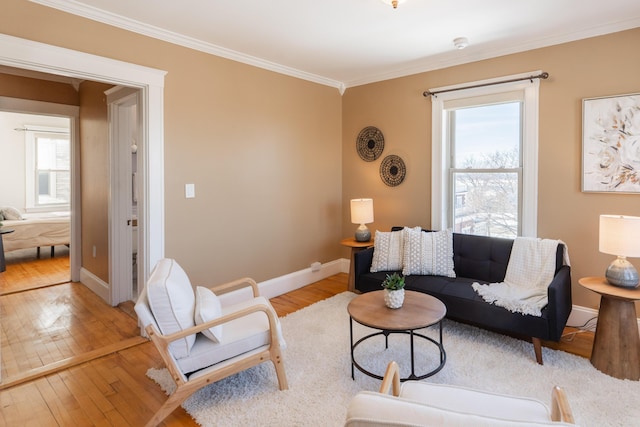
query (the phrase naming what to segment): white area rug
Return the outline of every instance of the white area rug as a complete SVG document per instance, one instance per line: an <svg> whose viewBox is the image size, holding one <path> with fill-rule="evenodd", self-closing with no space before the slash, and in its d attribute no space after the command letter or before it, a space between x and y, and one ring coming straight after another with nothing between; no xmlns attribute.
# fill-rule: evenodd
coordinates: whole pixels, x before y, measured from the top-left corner
<svg viewBox="0 0 640 427"><path fill-rule="evenodd" d="M284 355L289 387L288 391L278 391L274 367L266 363L211 385L195 393L183 405L199 424L208 426L343 426L349 400L360 390L377 390L381 382L356 371L354 382L351 378L349 343L349 318L345 307L355 294L346 292L282 318L282 325L287 345ZM640 382L616 379L600 373L585 359L560 351L543 348L544 366L537 365L534 358L532 344L450 321L444 321L444 344L447 355L446 365L440 372L424 381L453 384L502 393L537 398L549 406L552 386L559 385L566 390L577 424L584 426L640 426ZM376 337L359 346L355 357L366 367L382 374L389 360L399 361L405 377L409 368L408 335L390 336L390 349L384 350L384 337ZM417 340L416 353L419 357L416 374L429 370L438 363L436 347L423 340ZM159 383L166 392L172 392L175 386L165 369L150 369L147 375ZM354 334L358 337L373 331L358 325ZM426 335L435 336L437 328L427 330Z"/></svg>

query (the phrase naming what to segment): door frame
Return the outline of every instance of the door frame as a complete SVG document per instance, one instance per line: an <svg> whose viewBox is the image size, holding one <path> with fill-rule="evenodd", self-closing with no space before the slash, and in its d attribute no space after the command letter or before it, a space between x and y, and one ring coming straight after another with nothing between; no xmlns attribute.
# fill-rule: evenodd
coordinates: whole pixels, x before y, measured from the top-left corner
<svg viewBox="0 0 640 427"><path fill-rule="evenodd" d="M139 202L144 208L142 214L146 226L140 238L143 254L140 269L141 274L138 278L140 283L145 283L153 266L164 256L164 116L164 71L90 54L6 35L0 33L0 65L32 70L81 79L133 87L140 89L140 102L142 121L143 144L147 148L143 153L141 160L146 174L140 177L138 185L143 187L144 197ZM72 212L72 224L79 225L79 217L76 212ZM79 247L82 241L71 241L72 245Z"/></svg>

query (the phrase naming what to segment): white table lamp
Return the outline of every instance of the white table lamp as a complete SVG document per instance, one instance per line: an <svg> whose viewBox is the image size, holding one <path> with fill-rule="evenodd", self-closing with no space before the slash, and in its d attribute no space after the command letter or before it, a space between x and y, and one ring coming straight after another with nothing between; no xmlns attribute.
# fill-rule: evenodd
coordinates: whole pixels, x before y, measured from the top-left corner
<svg viewBox="0 0 640 427"><path fill-rule="evenodd" d="M364 198L362 199L353 199L350 201L351 217L351 222L355 224L360 224L355 233L355 240L359 242L366 242L371 240L371 233L365 224L374 222L373 200L369 198L369 199Z"/></svg>
<svg viewBox="0 0 640 427"><path fill-rule="evenodd" d="M625 288L634 288L638 286L638 273L636 269L630 262L626 260L626 257L640 257L640 217L617 215L600 215L599 234L599 251L605 253L618 256L607 269L605 276L608 282L612 285Z"/></svg>

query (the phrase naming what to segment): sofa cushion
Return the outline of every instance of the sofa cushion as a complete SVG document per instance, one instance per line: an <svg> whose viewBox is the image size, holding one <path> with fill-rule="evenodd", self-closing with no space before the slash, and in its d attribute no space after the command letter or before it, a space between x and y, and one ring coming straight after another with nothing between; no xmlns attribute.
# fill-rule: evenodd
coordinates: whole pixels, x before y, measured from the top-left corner
<svg viewBox="0 0 640 427"><path fill-rule="evenodd" d="M453 238L454 240L454 259L455 269L457 276L472 278L480 282L494 283L503 281L504 279L513 244L513 239L508 239L455 233Z"/></svg>
<svg viewBox="0 0 640 427"><path fill-rule="evenodd" d="M403 266L404 246L404 230L399 231L385 232L376 231L375 234L373 259L370 270L372 272L401 270Z"/></svg>
<svg viewBox="0 0 640 427"><path fill-rule="evenodd" d="M196 293L195 314L194 318L196 325L199 325L219 318L222 314L222 307L219 299L215 293L208 288L197 286L196 289ZM218 325L202 331L203 334L212 341L217 343L222 341L222 325Z"/></svg>
<svg viewBox="0 0 640 427"><path fill-rule="evenodd" d="M194 315L195 305L195 295L189 279L183 269L173 259L161 259L152 272L147 284L147 295L150 307L161 334L166 335L178 332L195 325ZM188 356L196 338L195 334L172 342L169 346L169 350L176 359Z"/></svg>
<svg viewBox="0 0 640 427"><path fill-rule="evenodd" d="M403 275L436 275L450 277L455 277L453 257L453 234L450 229L436 232L422 232L421 227L405 228Z"/></svg>

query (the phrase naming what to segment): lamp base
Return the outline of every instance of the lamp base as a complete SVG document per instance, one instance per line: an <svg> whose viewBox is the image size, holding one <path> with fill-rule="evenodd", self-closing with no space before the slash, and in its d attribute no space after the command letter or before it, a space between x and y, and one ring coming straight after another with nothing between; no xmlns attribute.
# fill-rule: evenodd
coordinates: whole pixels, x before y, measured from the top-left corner
<svg viewBox="0 0 640 427"><path fill-rule="evenodd" d="M626 257L620 256L612 262L607 269L605 276L610 285L625 288L634 288L638 287L639 281L638 271L636 269L630 262L626 260Z"/></svg>
<svg viewBox="0 0 640 427"><path fill-rule="evenodd" d="M365 224L361 224L357 229L355 233L355 240L358 242L366 242L370 241L371 237L371 233Z"/></svg>

